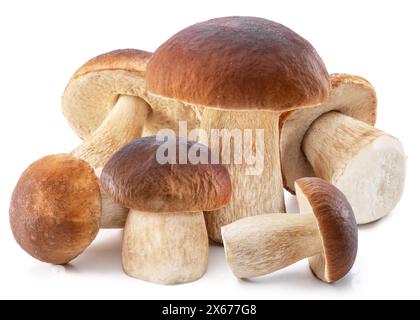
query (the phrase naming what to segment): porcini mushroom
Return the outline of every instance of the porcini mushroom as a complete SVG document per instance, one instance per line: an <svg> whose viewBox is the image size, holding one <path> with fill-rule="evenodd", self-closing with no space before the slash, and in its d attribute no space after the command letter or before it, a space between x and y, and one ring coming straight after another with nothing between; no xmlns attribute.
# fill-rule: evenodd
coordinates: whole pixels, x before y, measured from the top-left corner
<svg viewBox="0 0 420 320"><path fill-rule="evenodd" d="M367 81L360 77L341 74L332 75L331 80L333 89L328 100L314 108L290 111L281 115L280 128L280 149L283 178L286 188L294 192L293 184L296 179L307 176L318 176L330 182L339 188L346 196L353 208L358 224L368 223L377 220L386 215L395 207L402 195L405 177L405 156L401 142L388 134L373 127L375 123L377 102L374 88Z"/></svg>
<svg viewBox="0 0 420 320"><path fill-rule="evenodd" d="M268 274L286 267L305 258L309 258L310 267L314 274L321 280L329 283L337 281L346 275L353 266L357 254L358 240L358 233L357 226L351 206L342 192L332 185L318 178L303 178L296 181L295 185L300 214L267 214L244 218L222 228L222 233L227 260L234 274L239 278L249 278Z"/></svg>
<svg viewBox="0 0 420 320"><path fill-rule="evenodd" d="M103 169L101 177L102 188L115 202L130 209L124 232L123 245L123 268L128 275L144 280L164 284L184 283L196 280L204 274L207 268L208 250L208 239L202 210L213 210L223 207L230 200L231 186L228 170L222 165L208 163L211 156L210 151L203 145L175 137L160 138L155 136L150 136L133 141L114 154ZM188 156L184 164L180 163L180 157L186 157L182 153L181 149L188 153L200 154L199 156L205 163L192 161ZM161 157L167 152L165 162Z"/></svg>
<svg viewBox="0 0 420 320"><path fill-rule="evenodd" d="M62 108L64 115L75 132L85 141L71 153L76 156L87 161L95 168L99 168L103 166L112 154L125 144L141 136L146 120L151 112L151 108L146 101L146 93L144 77L146 65L152 54L144 51L127 49L113 51L96 57L90 60L77 70L70 80L63 94L62 101Z"/></svg>
<svg viewBox="0 0 420 320"><path fill-rule="evenodd" d="M24 171L17 184L12 195L9 213L12 232L17 242L24 250L35 258L42 261L55 264L66 264L75 258L86 249L95 238L99 230L101 221L101 212L107 209L101 206L101 198L98 180L93 170L88 163L68 154L60 154L45 157L33 163Z"/></svg>
<svg viewBox="0 0 420 320"><path fill-rule="evenodd" d="M330 87L329 76L321 59L311 45L296 33L280 24L264 19L252 17L225 17L211 20L193 25L179 32L159 47L149 62L146 74L149 96L169 99L195 105L198 110L204 110L201 119L201 126L211 137L213 129L224 129L218 138L230 140L230 130L239 130L242 138L246 129L252 129L253 139L245 146L235 146L255 151L255 159L262 159L263 167L258 173L246 173L250 166L241 159L242 163L238 163L231 159L224 161L230 173L233 186L232 200L227 207L207 215L206 219L209 236L217 242L221 242L220 227L243 217L259 214L284 212L283 186L281 173L278 140L279 133L278 128L279 114L285 111L322 102L328 97ZM225 150L226 143L219 143L218 150L211 145L212 151L224 159L231 150ZM263 130L263 141L256 142L257 129ZM199 140L205 144L209 141Z"/></svg>
<svg viewBox="0 0 420 320"><path fill-rule="evenodd" d="M125 144L141 136L147 119L151 114L151 109L145 99L146 95L144 76L146 65L151 56L151 53L139 50L129 49L125 50L116 50L96 57L90 60L77 70L70 80L64 92L62 99L62 107L64 115L76 133L85 141L70 153L90 163L99 175L103 166L112 154ZM102 207L109 208L101 213L102 228L123 228L129 210L112 203L109 198L102 194Z"/></svg>
<svg viewBox="0 0 420 320"><path fill-rule="evenodd" d="M63 94L62 101L62 110L72 129L85 141L72 152L76 156L89 162L95 169L103 166L112 154L125 144L144 135L151 135L162 129L178 129L178 120L186 121L192 128L197 127L198 123L196 111L188 106L170 103L154 98L148 99L144 77L147 64L152 54L141 50L127 49L113 51L96 57L84 64L71 78Z"/></svg>

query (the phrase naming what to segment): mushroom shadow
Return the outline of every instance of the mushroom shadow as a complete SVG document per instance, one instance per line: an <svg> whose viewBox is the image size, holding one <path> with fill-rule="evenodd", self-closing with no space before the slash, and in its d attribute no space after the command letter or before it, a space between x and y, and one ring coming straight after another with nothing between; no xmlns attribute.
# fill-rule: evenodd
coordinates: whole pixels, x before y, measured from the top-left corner
<svg viewBox="0 0 420 320"><path fill-rule="evenodd" d="M297 268L294 265L289 267L275 272L271 274L250 279L239 279L240 284L246 287L268 286L271 287L276 286L280 289L286 289L289 287L293 288L293 291L300 290L305 291L334 290L338 290L340 291L352 288L353 279L353 275L349 274L345 277L335 283L330 284L323 282L315 277L308 266Z"/></svg>
<svg viewBox="0 0 420 320"><path fill-rule="evenodd" d="M220 274L220 269L223 268L227 270L228 269L225 256L224 248L222 245L215 242L211 242L210 245L209 250L208 269L207 274L209 275L216 274L214 275Z"/></svg>
<svg viewBox="0 0 420 320"><path fill-rule="evenodd" d="M82 273L109 274L123 273L121 259L122 231L118 230L101 230L99 235L92 245L75 260L72 263L65 266L67 272L72 273L76 273L80 272Z"/></svg>
<svg viewBox="0 0 420 320"><path fill-rule="evenodd" d="M239 279L240 283L245 286L279 286L279 288L283 287L292 286L297 289L308 290L317 289L325 285L314 277L309 269L310 268L300 268L290 267L285 269L277 271L271 274L263 276L250 279Z"/></svg>
<svg viewBox="0 0 420 320"><path fill-rule="evenodd" d="M371 222L366 224L360 225L358 225L358 229L361 230L369 230L380 227L381 224L386 223L384 222L391 218L392 212L391 213L385 216L378 220L374 221Z"/></svg>
<svg viewBox="0 0 420 320"><path fill-rule="evenodd" d="M298 213L299 211L299 209L296 197L294 195L285 192L285 202L286 212L289 213Z"/></svg>

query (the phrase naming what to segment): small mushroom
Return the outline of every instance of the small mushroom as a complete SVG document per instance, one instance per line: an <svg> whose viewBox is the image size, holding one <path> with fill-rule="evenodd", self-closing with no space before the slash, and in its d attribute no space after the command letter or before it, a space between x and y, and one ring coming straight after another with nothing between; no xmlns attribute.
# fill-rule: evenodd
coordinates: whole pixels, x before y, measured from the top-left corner
<svg viewBox="0 0 420 320"><path fill-rule="evenodd" d="M329 283L337 281L346 275L353 266L357 254L358 240L358 231L352 208L343 193L330 184L318 178L303 178L296 181L295 185L300 214L271 214L261 215L245 218L223 227L222 232L227 260L234 274L239 278L249 278L268 274L286 267L305 258L309 258L310 267L315 275L321 280Z"/></svg>
<svg viewBox="0 0 420 320"><path fill-rule="evenodd" d="M231 183L227 169L222 165L209 163L211 159L210 151L204 146L197 143L174 137L164 138L152 136L136 140L126 145L113 155L102 171L101 180L102 188L114 202L130 209L124 232L123 245L123 268L128 275L147 281L164 284L184 283L196 280L204 274L207 268L208 252L208 241L203 210L214 210L227 205L231 195ZM188 157L183 161L179 160L186 155L181 152L199 154L200 159L205 159L205 163L193 161ZM160 158L166 152L168 153L165 162ZM169 150L176 150L173 154Z"/></svg>
<svg viewBox="0 0 420 320"><path fill-rule="evenodd" d="M90 165L86 162L68 154L60 154L45 157L35 162L28 167L21 176L13 192L9 211L11 228L14 236L19 245L29 254L40 261L56 264L66 264L82 253L96 237L100 227L102 213L108 210L107 207L102 207L98 179Z"/></svg>
<svg viewBox="0 0 420 320"><path fill-rule="evenodd" d="M201 126L211 137L213 129L221 129L219 137L230 145L232 130L239 131L241 140L245 138L245 129L252 129L253 140L246 145L236 145L243 150L253 150L255 159L263 159L263 166L255 172L250 172L250 165L243 159L234 159L234 151L226 148L226 143L218 143L218 150L211 144L212 151L220 155L221 160L227 167L232 178L233 192L232 201L223 209L205 215L209 234L214 241L222 242L220 227L241 218L257 214L284 212L283 183L281 173L278 140L279 135L278 126L280 112L317 104L328 98L330 87L329 76L321 59L311 44L294 32L280 24L264 19L252 17L225 17L198 23L180 31L158 48L149 62L146 77L149 95L195 105L197 110L204 110L201 119ZM257 142L256 138L258 128L263 134L263 141ZM201 138L200 142L209 144Z"/></svg>
<svg viewBox="0 0 420 320"><path fill-rule="evenodd" d="M365 80L356 76L338 74L332 76L331 80L333 89L328 100L313 108L292 111L282 114L280 124L280 149L283 179L286 188L294 192L293 183L296 179L307 176L315 176L323 178L338 187L346 196L352 206L358 223L363 224L377 220L388 214L400 200L404 187L406 165L406 159L401 142L394 137L373 127L375 123L377 102L374 88Z"/></svg>

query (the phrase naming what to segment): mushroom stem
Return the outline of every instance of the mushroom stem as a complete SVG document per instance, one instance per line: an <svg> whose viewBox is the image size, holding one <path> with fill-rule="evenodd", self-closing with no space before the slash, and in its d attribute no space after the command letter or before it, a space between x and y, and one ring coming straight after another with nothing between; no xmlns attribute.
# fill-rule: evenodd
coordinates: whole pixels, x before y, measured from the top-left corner
<svg viewBox="0 0 420 320"><path fill-rule="evenodd" d="M286 267L305 258L315 256L323 252L322 242L318 226L315 217L311 214L265 214L246 218L235 222L229 225L222 227L222 234L227 260L235 276L239 278L249 278L268 274Z"/></svg>
<svg viewBox="0 0 420 320"><path fill-rule="evenodd" d="M143 99L133 96L120 95L114 107L107 117L102 123L82 144L72 151L73 155L84 160L91 164L95 168L102 167L110 157L113 154L121 147L142 135L143 128L150 111L150 107Z"/></svg>
<svg viewBox="0 0 420 320"><path fill-rule="evenodd" d="M100 225L101 229L120 229L124 228L127 218L129 210L121 206L113 201L102 189L102 188L99 182L101 197L101 216ZM103 167L95 169L95 175L100 179Z"/></svg>
<svg viewBox="0 0 420 320"><path fill-rule="evenodd" d="M323 115L314 122L308 130L302 143L302 149L313 168L315 175L326 180L336 186L345 194L353 208L357 222L361 224L374 221L386 215L396 206L402 195L405 176L405 155L400 141L393 137L365 123L334 111Z"/></svg>
<svg viewBox="0 0 420 320"><path fill-rule="evenodd" d="M109 197L103 192L101 187L101 209L102 207L100 225L101 229L120 229L124 228L128 215L129 210L117 204Z"/></svg>
<svg viewBox="0 0 420 320"><path fill-rule="evenodd" d="M233 193L230 203L222 209L205 213L208 234L212 240L222 244L221 227L244 217L268 213L280 213L285 211L282 178L280 164L279 146L278 142L279 136L279 113L267 111L234 111L205 108L202 117L201 128L207 131L210 142L200 139L201 143L208 144L213 153L218 154L222 163L226 165L231 177ZM259 141L256 137L258 128L263 134L263 140ZM251 133L252 141L246 140L246 132ZM241 141L237 141L231 136L237 136L234 132L238 133ZM214 129L222 129L217 131L218 139L214 139ZM239 150L241 156L235 159ZM256 162L249 161L250 157Z"/></svg>
<svg viewBox="0 0 420 320"><path fill-rule="evenodd" d="M166 284L176 284L189 282L199 279L207 271L208 255L208 240L203 213L201 212L154 213L130 210L124 231L122 254L123 270L130 276L155 283Z"/></svg>

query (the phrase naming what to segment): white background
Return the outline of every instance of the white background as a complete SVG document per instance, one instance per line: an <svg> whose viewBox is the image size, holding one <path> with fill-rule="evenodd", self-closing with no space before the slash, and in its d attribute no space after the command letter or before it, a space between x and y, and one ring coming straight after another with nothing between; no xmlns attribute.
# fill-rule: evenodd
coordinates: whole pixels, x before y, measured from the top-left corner
<svg viewBox="0 0 420 320"><path fill-rule="evenodd" d="M419 66L420 10L418 1L281 1L265 2L261 0L245 1L134 1L27 1L0 1L0 135L2 143L0 162L0 298L111 298L162 299L205 298L259 299L304 298L420 298L420 251L419 172L420 154L418 150L419 132ZM215 17L228 15L251 15L264 17L285 24L309 40L322 56L330 72L344 72L362 75L375 85L379 98L378 127L402 139L408 158L408 177L403 199L390 216L377 223L360 228L360 244L358 258L352 271L345 279L333 285L324 284L313 277L305 261L271 275L248 281L238 281L231 273L224 259L222 247L211 247L208 273L197 282L169 287L147 283L127 277L121 270L120 253L121 231L102 231L92 246L68 267L57 267L39 262L27 255L15 242L9 229L8 212L10 195L21 172L33 161L47 154L70 151L80 142L64 120L60 107L60 96L70 76L86 60L101 53L120 48L138 48L153 51L172 34L193 23ZM289 197L288 208L295 208L294 198Z"/></svg>

